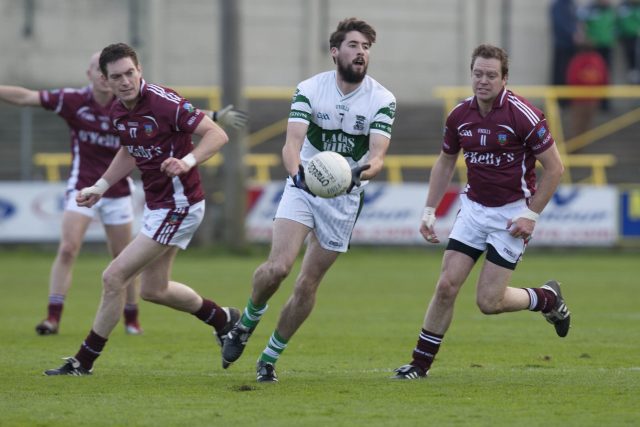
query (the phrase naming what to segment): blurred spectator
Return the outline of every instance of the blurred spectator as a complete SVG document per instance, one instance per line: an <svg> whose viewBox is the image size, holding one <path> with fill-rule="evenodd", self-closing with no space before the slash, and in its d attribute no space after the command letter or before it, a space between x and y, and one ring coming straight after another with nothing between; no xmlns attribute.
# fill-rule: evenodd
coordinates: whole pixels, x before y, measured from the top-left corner
<svg viewBox="0 0 640 427"><path fill-rule="evenodd" d="M612 63L612 54L616 39L616 11L610 0L594 0L587 6L578 10L578 15L580 22L584 27L585 41L601 55L606 65L607 76L611 73ZM607 99L601 101L601 106L603 110L608 110L609 104Z"/></svg>
<svg viewBox="0 0 640 427"><path fill-rule="evenodd" d="M556 85L562 85L566 84L566 74L568 65L576 50L576 40L578 25L575 2L572 0L555 0L551 3L550 10L550 15L552 27L553 41L552 74L551 84Z"/></svg>
<svg viewBox="0 0 640 427"><path fill-rule="evenodd" d="M619 37L621 42L628 71L627 77L629 82L635 84L640 83L640 71L639 67L640 57L640 0L623 0L617 8L617 28Z"/></svg>
<svg viewBox="0 0 640 427"><path fill-rule="evenodd" d="M609 82L608 67L601 54L591 46L585 44L581 46L570 62L567 71L566 80L569 85L586 86L594 86L607 85ZM571 100L570 113L570 138L576 137L587 131L591 128L600 99L584 98L579 98Z"/></svg>

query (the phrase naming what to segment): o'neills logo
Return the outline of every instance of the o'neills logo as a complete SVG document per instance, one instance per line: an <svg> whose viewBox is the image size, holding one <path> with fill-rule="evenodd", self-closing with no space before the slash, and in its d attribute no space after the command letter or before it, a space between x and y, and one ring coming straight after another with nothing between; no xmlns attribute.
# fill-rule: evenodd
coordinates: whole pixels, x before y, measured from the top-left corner
<svg viewBox="0 0 640 427"><path fill-rule="evenodd" d="M313 176L325 187L330 184L330 179L326 176L329 172L324 164L318 164L315 162L310 162L307 172ZM321 166L322 170L319 169Z"/></svg>

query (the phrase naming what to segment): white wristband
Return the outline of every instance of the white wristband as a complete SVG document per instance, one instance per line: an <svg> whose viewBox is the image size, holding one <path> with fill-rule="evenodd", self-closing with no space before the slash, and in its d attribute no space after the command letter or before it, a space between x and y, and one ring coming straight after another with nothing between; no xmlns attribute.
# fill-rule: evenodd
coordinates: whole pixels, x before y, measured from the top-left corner
<svg viewBox="0 0 640 427"><path fill-rule="evenodd" d="M109 189L110 185L104 178L100 178L93 186L85 188L81 190L81 194L86 197L92 194L101 195L103 194Z"/></svg>
<svg viewBox="0 0 640 427"><path fill-rule="evenodd" d="M528 208L526 208L522 211L512 219L512 223L513 222L519 218L523 218L528 219L533 221L537 221L539 217L539 214L535 212Z"/></svg>
<svg viewBox="0 0 640 427"><path fill-rule="evenodd" d="M189 168L190 168L194 167L197 163L197 161L195 157L192 153L189 153L181 159L181 160L187 164Z"/></svg>
<svg viewBox="0 0 640 427"><path fill-rule="evenodd" d="M435 211L436 209L432 207L425 207L424 210L422 220L423 224L428 228L432 227L435 223L436 219Z"/></svg>

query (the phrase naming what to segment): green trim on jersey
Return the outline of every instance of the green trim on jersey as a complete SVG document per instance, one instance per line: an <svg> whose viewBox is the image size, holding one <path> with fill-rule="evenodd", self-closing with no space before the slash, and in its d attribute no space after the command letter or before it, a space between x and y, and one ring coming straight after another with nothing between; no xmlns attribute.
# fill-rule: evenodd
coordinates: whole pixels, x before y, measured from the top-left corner
<svg viewBox="0 0 640 427"><path fill-rule="evenodd" d="M294 110L292 109L289 114L289 118L296 118L303 119L310 122L311 120L311 114L307 112L298 110Z"/></svg>
<svg viewBox="0 0 640 427"><path fill-rule="evenodd" d="M299 90L296 90L296 93L293 95L292 100L292 104L299 102L305 103L309 105L309 107L311 107L311 103L309 99L306 96L299 94Z"/></svg>
<svg viewBox="0 0 640 427"><path fill-rule="evenodd" d="M386 123L380 122L372 122L370 126L370 130L375 129L380 130L389 134L391 134L392 130L392 126Z"/></svg>
<svg viewBox="0 0 640 427"><path fill-rule="evenodd" d="M383 107L375 114L383 114L387 116L392 119L395 117L395 109L393 109L389 107Z"/></svg>
<svg viewBox="0 0 640 427"><path fill-rule="evenodd" d="M328 129L324 129L311 121L306 136L310 143L319 151L331 151L336 152L345 156L350 157L355 161L359 160L369 151L369 135L354 135L344 132L340 129L332 130Z"/></svg>

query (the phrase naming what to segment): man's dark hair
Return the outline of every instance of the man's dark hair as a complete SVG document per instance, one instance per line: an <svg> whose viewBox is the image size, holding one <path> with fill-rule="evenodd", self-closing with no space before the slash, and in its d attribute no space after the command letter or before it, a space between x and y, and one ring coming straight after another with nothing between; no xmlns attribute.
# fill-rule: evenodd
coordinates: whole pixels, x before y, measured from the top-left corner
<svg viewBox="0 0 640 427"><path fill-rule="evenodd" d="M376 31L365 21L353 17L351 18L347 18L338 23L336 31L331 34L329 42L330 42L330 48L339 48L345 38L347 33L353 31L357 31L363 34L371 44L375 43L376 37Z"/></svg>
<svg viewBox="0 0 640 427"><path fill-rule="evenodd" d="M472 54L471 66L470 67L472 71L473 67L476 60L479 57L486 59L497 59L500 61L501 65L502 78L507 78L509 71L509 60L508 55L504 49L488 44L482 44L475 48Z"/></svg>
<svg viewBox="0 0 640 427"><path fill-rule="evenodd" d="M100 55L99 62L99 66L102 73L107 78L107 64L114 62L127 57L131 58L137 68L139 64L136 52L132 47L124 43L116 43L108 46L103 49Z"/></svg>

